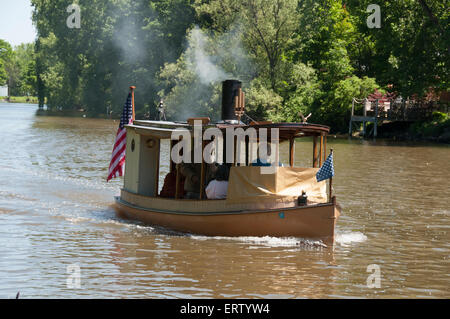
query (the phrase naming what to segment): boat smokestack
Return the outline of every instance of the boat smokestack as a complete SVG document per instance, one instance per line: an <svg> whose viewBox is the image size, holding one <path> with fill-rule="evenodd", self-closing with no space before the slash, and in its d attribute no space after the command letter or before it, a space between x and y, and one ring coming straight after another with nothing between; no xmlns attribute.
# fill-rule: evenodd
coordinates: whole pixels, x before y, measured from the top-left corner
<svg viewBox="0 0 450 319"><path fill-rule="evenodd" d="M234 103L235 105L235 96L238 96L242 83L237 80L226 80L222 82L222 113L221 120L225 122L233 122L238 120L235 114Z"/></svg>

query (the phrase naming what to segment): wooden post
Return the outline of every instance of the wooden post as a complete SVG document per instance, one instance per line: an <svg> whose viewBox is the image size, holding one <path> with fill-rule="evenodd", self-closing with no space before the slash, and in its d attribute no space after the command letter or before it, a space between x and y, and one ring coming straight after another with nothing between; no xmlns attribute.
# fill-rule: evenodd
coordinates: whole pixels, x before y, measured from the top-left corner
<svg viewBox="0 0 450 319"><path fill-rule="evenodd" d="M226 141L227 143L226 138L226 134L223 134L221 141L222 139L222 163L227 163L226 158ZM220 140L219 141L220 143Z"/></svg>
<svg viewBox="0 0 450 319"><path fill-rule="evenodd" d="M374 137L377 137L377 125L378 109L379 105L378 98L376 101L375 110L374 127Z"/></svg>
<svg viewBox="0 0 450 319"><path fill-rule="evenodd" d="M317 136L313 136L313 168L316 168L318 163L317 162L317 152L318 154L317 145Z"/></svg>
<svg viewBox="0 0 450 319"><path fill-rule="evenodd" d="M291 137L289 141L289 150L290 158L289 162L291 167L295 166L294 165L295 146L295 138L293 137Z"/></svg>
<svg viewBox="0 0 450 319"><path fill-rule="evenodd" d="M324 148L323 157L323 161L325 161L326 157L326 153L327 139L327 135L324 135Z"/></svg>
<svg viewBox="0 0 450 319"><path fill-rule="evenodd" d="M320 136L320 146L319 163L319 167L321 167L323 162L323 149L324 137L322 133Z"/></svg>
<svg viewBox="0 0 450 319"><path fill-rule="evenodd" d="M401 113L402 120L405 120L405 114L406 104L406 100L404 99L403 98L401 111L402 115Z"/></svg>
<svg viewBox="0 0 450 319"><path fill-rule="evenodd" d="M130 88L132 96L132 119L133 123L135 119L135 110L134 95L134 91L136 87L134 86L130 86Z"/></svg>
<svg viewBox="0 0 450 319"><path fill-rule="evenodd" d="M237 136L233 136L233 161L232 166L237 166L236 163L237 165L236 156L237 156L236 151L237 147L236 143L237 139Z"/></svg>
<svg viewBox="0 0 450 319"><path fill-rule="evenodd" d="M156 145L154 146L158 148L157 149L158 158L156 164L155 184L155 188L156 192L155 197L157 197L159 193L159 182L160 164L160 148L161 140L159 139L157 139L157 147Z"/></svg>
<svg viewBox="0 0 450 319"><path fill-rule="evenodd" d="M363 137L367 136L366 135L366 123L365 119L367 115L367 110L364 102L363 113L364 118L363 123Z"/></svg>
<svg viewBox="0 0 450 319"><path fill-rule="evenodd" d="M394 101L392 98L389 103L390 103L390 106L388 110L386 115L383 115L388 119L390 118L392 110L394 106Z"/></svg>
<svg viewBox="0 0 450 319"><path fill-rule="evenodd" d="M204 197L205 181L205 171L206 169L204 160L202 158L201 168L200 185L200 191L199 198L201 201Z"/></svg>
<svg viewBox="0 0 450 319"><path fill-rule="evenodd" d="M245 165L248 166L249 166L249 152L250 148L249 145L249 141L250 137L249 136L245 136Z"/></svg>
<svg viewBox="0 0 450 319"><path fill-rule="evenodd" d="M171 157L171 153L174 145L175 145L175 140L170 140L169 156L170 168L170 172L173 172L176 168L176 164L172 161Z"/></svg>
<svg viewBox="0 0 450 319"><path fill-rule="evenodd" d="M352 106L351 115L349 123L349 136L351 139L352 133L352 120L354 113L354 103L355 101L353 97L352 102Z"/></svg>
<svg viewBox="0 0 450 319"><path fill-rule="evenodd" d="M332 194L332 183L333 179L334 178L330 177L329 184L329 194L330 202L331 202L333 197ZM330 154L333 154L333 149L331 149L330 152ZM333 157L333 161L334 163L334 159Z"/></svg>
<svg viewBox="0 0 450 319"><path fill-rule="evenodd" d="M199 198L201 201L204 197L205 184L206 166L203 156L203 153L205 145L205 141L202 141L202 157L201 166L200 185L200 189ZM203 137L203 134L202 135Z"/></svg>
<svg viewBox="0 0 450 319"><path fill-rule="evenodd" d="M176 165L176 184L175 199L179 199L181 194L184 193L184 190L181 189L181 175L179 166L181 164ZM180 139L177 141L180 142Z"/></svg>
<svg viewBox="0 0 450 319"><path fill-rule="evenodd" d="M180 197L181 190L180 179L181 178L180 174L180 170L178 166L176 168L176 186L175 199L179 199Z"/></svg>

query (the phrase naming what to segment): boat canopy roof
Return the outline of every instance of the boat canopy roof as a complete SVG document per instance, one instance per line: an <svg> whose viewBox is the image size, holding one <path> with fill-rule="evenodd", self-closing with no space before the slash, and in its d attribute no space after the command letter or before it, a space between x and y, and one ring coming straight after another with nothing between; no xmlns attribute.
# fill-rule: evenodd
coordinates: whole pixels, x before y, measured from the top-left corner
<svg viewBox="0 0 450 319"><path fill-rule="evenodd" d="M261 122L253 122L248 125L243 123L237 124L220 123L203 125L204 129L215 127L224 131L227 128L241 128L245 130L248 128L253 128L258 131L261 129L267 129L268 136L270 136L270 129L275 128L279 128L279 137L281 141L299 137L328 135L330 129L328 126L316 124L304 123L283 123ZM182 128L190 130L193 130L193 126L185 122L156 121L142 120L136 120L131 124L126 126L127 128L135 130L137 134L151 136L161 139L170 139L173 132L178 129Z"/></svg>

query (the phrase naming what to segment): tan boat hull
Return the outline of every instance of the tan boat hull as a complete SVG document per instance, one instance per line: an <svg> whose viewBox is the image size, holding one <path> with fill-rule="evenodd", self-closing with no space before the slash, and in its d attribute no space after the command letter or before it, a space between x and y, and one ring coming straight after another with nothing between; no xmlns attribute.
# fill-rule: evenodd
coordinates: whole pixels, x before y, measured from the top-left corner
<svg viewBox="0 0 450 319"><path fill-rule="evenodd" d="M250 210L234 212L195 213L191 212L164 211L150 208L139 207L124 201L117 197L115 207L117 213L119 217L141 221L146 224L162 226L173 230L190 233L211 236L263 236L286 237L296 237L312 239L319 239L328 244L334 244L335 225L340 213L338 206L332 203L315 205L303 207L295 207L265 210Z"/></svg>

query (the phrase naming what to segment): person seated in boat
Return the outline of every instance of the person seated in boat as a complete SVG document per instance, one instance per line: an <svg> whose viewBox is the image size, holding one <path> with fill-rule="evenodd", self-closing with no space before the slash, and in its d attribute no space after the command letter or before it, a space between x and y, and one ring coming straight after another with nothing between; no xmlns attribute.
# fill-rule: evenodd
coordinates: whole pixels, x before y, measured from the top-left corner
<svg viewBox="0 0 450 319"><path fill-rule="evenodd" d="M201 165L190 163L179 163L178 166L181 175L185 177L184 188L184 193L185 191L184 198L187 199L199 199L200 183L199 185L201 170Z"/></svg>
<svg viewBox="0 0 450 319"><path fill-rule="evenodd" d="M227 195L228 184L229 174L229 169L228 165L223 164L223 165L218 166L216 173L215 179L211 180L205 190L208 199L225 199Z"/></svg>
<svg viewBox="0 0 450 319"><path fill-rule="evenodd" d="M187 199L199 199L200 191L201 163L180 163L178 167L179 167L181 175L185 176L184 189L185 193L184 198ZM214 177L217 167L215 163L211 164L206 164L205 180L206 184Z"/></svg>
<svg viewBox="0 0 450 319"><path fill-rule="evenodd" d="M176 170L172 170L174 171L168 173L165 177L164 182L162 189L160 193L160 197L171 198L175 198L176 190ZM180 181L180 189L184 190L184 181L185 177L181 176Z"/></svg>
<svg viewBox="0 0 450 319"><path fill-rule="evenodd" d="M267 160L270 160L271 152L271 144L269 143L267 143L267 157L264 157L264 156L261 158L259 153L260 147L258 147L257 154L257 159L251 163L251 166L272 166L272 163ZM280 162L279 161L278 166L282 167L284 165Z"/></svg>

